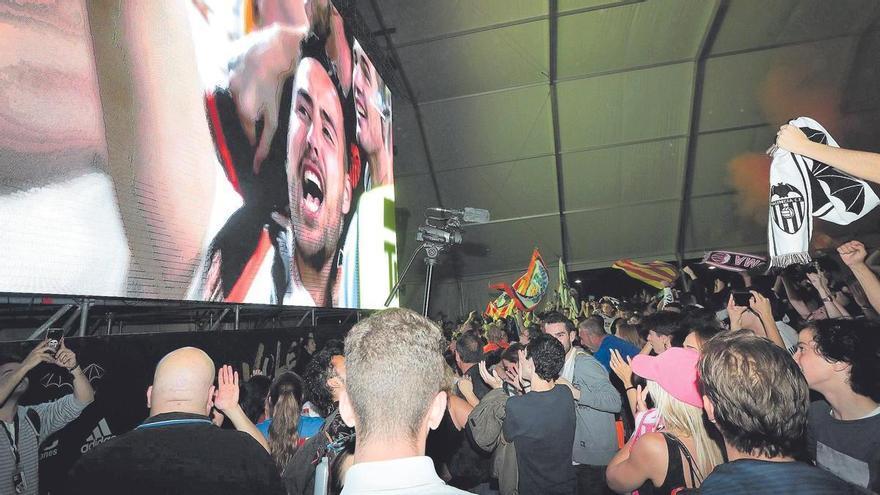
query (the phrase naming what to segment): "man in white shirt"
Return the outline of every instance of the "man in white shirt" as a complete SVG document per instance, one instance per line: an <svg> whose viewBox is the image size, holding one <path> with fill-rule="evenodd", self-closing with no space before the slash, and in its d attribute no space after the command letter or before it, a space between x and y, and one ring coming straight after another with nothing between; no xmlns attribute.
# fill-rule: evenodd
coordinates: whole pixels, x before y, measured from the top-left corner
<svg viewBox="0 0 880 495"><path fill-rule="evenodd" d="M340 413L347 424L354 427L357 438L353 466L346 472L342 494L462 494L467 493L444 484L435 471L432 460L424 455L428 431L438 427L446 409L447 395L441 389L444 378L443 339L441 330L429 320L407 309L391 309L377 313L354 326L345 340L347 377L345 390L340 396Z"/></svg>

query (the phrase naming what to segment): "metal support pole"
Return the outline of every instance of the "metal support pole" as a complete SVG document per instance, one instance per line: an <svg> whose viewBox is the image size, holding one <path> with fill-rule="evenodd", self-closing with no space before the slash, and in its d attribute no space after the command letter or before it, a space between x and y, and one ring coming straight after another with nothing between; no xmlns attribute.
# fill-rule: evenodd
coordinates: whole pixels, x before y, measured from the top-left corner
<svg viewBox="0 0 880 495"><path fill-rule="evenodd" d="M209 329L210 332L216 331L221 323L222 323L224 317L229 313L230 309L231 308L225 308L218 318L214 321ZM213 320L213 313L211 313L211 317Z"/></svg>
<svg viewBox="0 0 880 495"><path fill-rule="evenodd" d="M80 325L78 335L80 337L84 337L86 333L86 329L88 320L89 307L91 304L91 299L85 298L81 304L81 308Z"/></svg>
<svg viewBox="0 0 880 495"><path fill-rule="evenodd" d="M239 330L240 318L240 305L236 305L234 308L235 312L234 317L235 315L234 330Z"/></svg>
<svg viewBox="0 0 880 495"><path fill-rule="evenodd" d="M69 333L69 331L73 324L80 315L82 310L82 306L77 306L74 312L66 319L65 323L61 327L65 336Z"/></svg>
<svg viewBox="0 0 880 495"><path fill-rule="evenodd" d="M33 332L27 340L32 340L39 339L41 334L44 334L49 327L50 327L74 306L73 304L66 304L58 309L50 318Z"/></svg>
<svg viewBox="0 0 880 495"><path fill-rule="evenodd" d="M316 326L316 311L317 310L313 309L310 311L311 317L311 325L312 327Z"/></svg>
<svg viewBox="0 0 880 495"><path fill-rule="evenodd" d="M426 268L425 288L424 299L423 312L423 316L428 317L428 313L430 300L431 284L433 271L434 267L437 263L437 259L429 256L425 258Z"/></svg>

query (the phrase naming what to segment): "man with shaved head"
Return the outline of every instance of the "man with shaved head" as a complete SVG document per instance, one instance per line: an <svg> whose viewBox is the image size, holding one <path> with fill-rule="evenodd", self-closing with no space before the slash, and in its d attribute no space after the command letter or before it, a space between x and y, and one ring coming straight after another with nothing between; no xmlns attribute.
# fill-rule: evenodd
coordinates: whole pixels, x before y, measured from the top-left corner
<svg viewBox="0 0 880 495"><path fill-rule="evenodd" d="M152 385L147 389L146 398L151 415L132 431L111 440L92 450L75 464L70 474L69 493L93 493L158 494L285 494L284 489L271 457L259 443L246 433L216 427L208 416L216 401L221 401L214 383L215 364L203 350L185 346L168 354L157 364Z"/></svg>

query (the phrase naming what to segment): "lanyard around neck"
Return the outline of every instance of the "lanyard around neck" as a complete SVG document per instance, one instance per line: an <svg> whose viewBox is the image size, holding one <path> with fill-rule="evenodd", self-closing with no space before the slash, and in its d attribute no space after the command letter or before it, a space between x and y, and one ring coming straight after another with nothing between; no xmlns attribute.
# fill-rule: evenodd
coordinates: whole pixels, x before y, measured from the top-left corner
<svg viewBox="0 0 880 495"><path fill-rule="evenodd" d="M138 426L134 429L145 429L161 427L165 426L187 424L193 424L204 423L213 425L212 421L205 419L173 419L167 420L154 422L150 423L145 423Z"/></svg>
<svg viewBox="0 0 880 495"><path fill-rule="evenodd" d="M17 412L13 420L14 436L14 440L8 429L5 422L3 422L3 430L9 442L10 448L14 457L16 468L20 463L20 455L18 447L19 437L20 439L19 428L19 420Z"/></svg>

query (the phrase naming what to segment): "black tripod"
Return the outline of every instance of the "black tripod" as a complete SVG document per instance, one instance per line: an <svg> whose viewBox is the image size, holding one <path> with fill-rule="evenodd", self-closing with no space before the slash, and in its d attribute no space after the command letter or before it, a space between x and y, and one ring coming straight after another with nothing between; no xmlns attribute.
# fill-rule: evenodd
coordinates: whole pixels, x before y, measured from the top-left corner
<svg viewBox="0 0 880 495"><path fill-rule="evenodd" d="M426 267L425 287L423 309L423 316L427 317L430 299L431 286L433 271L434 267L439 263L438 259L441 253L447 249L449 245L445 242L424 241L413 253L405 268L384 304L387 308L398 292L401 284L418 254L423 250L425 251L425 256L424 260Z"/></svg>

